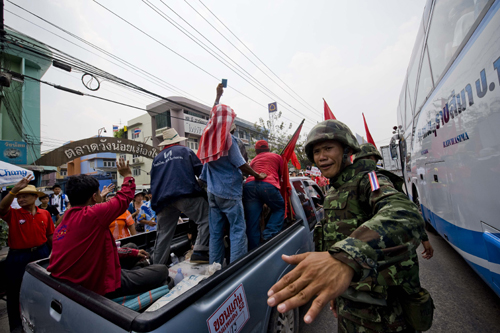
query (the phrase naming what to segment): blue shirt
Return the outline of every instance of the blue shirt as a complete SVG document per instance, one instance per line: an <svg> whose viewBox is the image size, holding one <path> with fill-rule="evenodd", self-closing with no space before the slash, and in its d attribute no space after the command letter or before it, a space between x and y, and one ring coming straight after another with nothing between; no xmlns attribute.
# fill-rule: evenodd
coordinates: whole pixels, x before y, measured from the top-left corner
<svg viewBox="0 0 500 333"><path fill-rule="evenodd" d="M215 161L209 162L204 164L200 179L207 183L207 191L219 197L227 199L242 199L242 173L239 168L246 163L240 152L237 141L232 135L232 144L227 156L224 156Z"/></svg>
<svg viewBox="0 0 500 333"><path fill-rule="evenodd" d="M157 155L153 161L151 172L151 190L152 194L151 207L155 212L161 212L163 208L181 198L184 197L203 196L203 191L199 185L196 177L199 176L202 170L202 163L192 150L184 146L178 145L174 145L163 150Z"/></svg>

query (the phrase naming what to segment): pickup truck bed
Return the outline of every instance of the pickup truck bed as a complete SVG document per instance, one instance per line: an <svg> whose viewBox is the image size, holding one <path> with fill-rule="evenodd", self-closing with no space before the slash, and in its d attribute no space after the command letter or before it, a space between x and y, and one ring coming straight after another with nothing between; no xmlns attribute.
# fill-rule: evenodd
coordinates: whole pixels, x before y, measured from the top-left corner
<svg viewBox="0 0 500 333"><path fill-rule="evenodd" d="M267 291L272 285L292 268L280 259L282 254L295 254L313 250L312 229L323 215L322 207L315 208L315 203L306 189L314 185L304 178L292 178L292 202L297 219L273 239L216 273L179 297L156 311L140 313L128 309L104 297L72 283L52 278L46 270L48 259L29 264L26 270L21 290L21 311L25 330L36 332L56 332L61 331L84 332L166 332L263 332L272 331L275 324L269 319L278 317L271 312L276 311L266 305ZM237 290L244 298L243 319L225 326L213 323L214 316ZM144 241L137 245L147 249L155 239L146 233L143 237ZM177 237L175 244L182 244L182 237ZM297 319L292 331L299 331Z"/></svg>

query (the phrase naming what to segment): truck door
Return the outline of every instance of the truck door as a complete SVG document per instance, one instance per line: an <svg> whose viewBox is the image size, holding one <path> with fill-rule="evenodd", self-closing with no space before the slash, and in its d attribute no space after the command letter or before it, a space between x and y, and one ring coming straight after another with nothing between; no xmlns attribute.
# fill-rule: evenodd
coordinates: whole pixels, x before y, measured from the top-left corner
<svg viewBox="0 0 500 333"><path fill-rule="evenodd" d="M292 183L297 194L299 198L307 221L311 231L315 226L317 221L318 221L316 217L316 213L314 209L314 204L307 193L306 186L301 180L294 180Z"/></svg>
<svg viewBox="0 0 500 333"><path fill-rule="evenodd" d="M325 198L323 193L319 186L314 181L310 180L305 180L307 181L304 181L306 188L306 190L313 202L314 206L315 214L316 212L317 221L320 221L324 216L324 211L323 206L324 200Z"/></svg>

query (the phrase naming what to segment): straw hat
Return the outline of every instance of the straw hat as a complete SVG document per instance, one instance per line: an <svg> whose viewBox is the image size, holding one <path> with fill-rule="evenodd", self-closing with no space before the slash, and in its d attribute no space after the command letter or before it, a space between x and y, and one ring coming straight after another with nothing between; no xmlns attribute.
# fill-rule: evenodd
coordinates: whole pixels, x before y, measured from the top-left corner
<svg viewBox="0 0 500 333"><path fill-rule="evenodd" d="M27 185L27 186L18 192L17 191L16 196L19 194L27 193L31 194L35 194L39 197L45 196L45 193L37 190L35 186L33 185Z"/></svg>
<svg viewBox="0 0 500 333"><path fill-rule="evenodd" d="M173 128L170 128L163 131L163 140L165 140L158 145L160 146L164 146L169 145L183 141L188 139L186 137L182 137L178 135L177 131Z"/></svg>

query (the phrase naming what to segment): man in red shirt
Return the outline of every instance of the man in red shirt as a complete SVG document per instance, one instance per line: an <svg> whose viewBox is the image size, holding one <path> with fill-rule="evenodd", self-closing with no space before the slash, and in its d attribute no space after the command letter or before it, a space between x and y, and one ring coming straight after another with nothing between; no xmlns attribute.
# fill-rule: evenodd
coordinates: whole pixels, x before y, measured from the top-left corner
<svg viewBox="0 0 500 333"><path fill-rule="evenodd" d="M35 203L37 198L46 194L36 190L35 186L27 184L34 178L29 175L16 184L12 190L6 195L0 203L0 217L7 222L9 229L8 241L9 251L6 261L7 285L7 307L9 320L10 330L20 329L21 325L21 321L19 309L19 297L20 289L26 265L30 262L41 259L46 258L50 255L50 250L54 228L51 216L48 211L36 207ZM22 208L16 209L10 208L10 206L15 197Z"/></svg>
<svg viewBox="0 0 500 333"><path fill-rule="evenodd" d="M257 155L251 162L250 167L258 173L264 173L268 176L263 180L258 181L251 175L247 180L243 192L243 201L246 218L247 227L248 247L249 251L258 246L261 240L260 225L260 217L264 203L271 209L271 215L265 229L262 233L262 239L264 243L281 231L284 219L285 209L285 204L280 192L280 179L283 173L288 171L284 169L283 159L280 155L270 152L268 144L265 140L260 140L256 142L255 148Z"/></svg>
<svg viewBox="0 0 500 333"><path fill-rule="evenodd" d="M163 265L152 265L140 269L130 270L121 269L119 257L128 256L135 256L144 258L150 255L143 250L138 250L122 248L117 250L114 238L109 228L110 224L128 209L129 202L134 198L135 182L128 164L121 158L117 163L117 170L124 179L121 189L112 199L104 203L100 194L98 181L93 177L86 175L73 176L69 178L66 187L66 192L70 198L71 208L65 212L63 219L54 234L53 249L48 269L53 277L67 280L80 285L101 295L112 297L141 293L161 286L166 280L168 272L167 267Z"/></svg>

